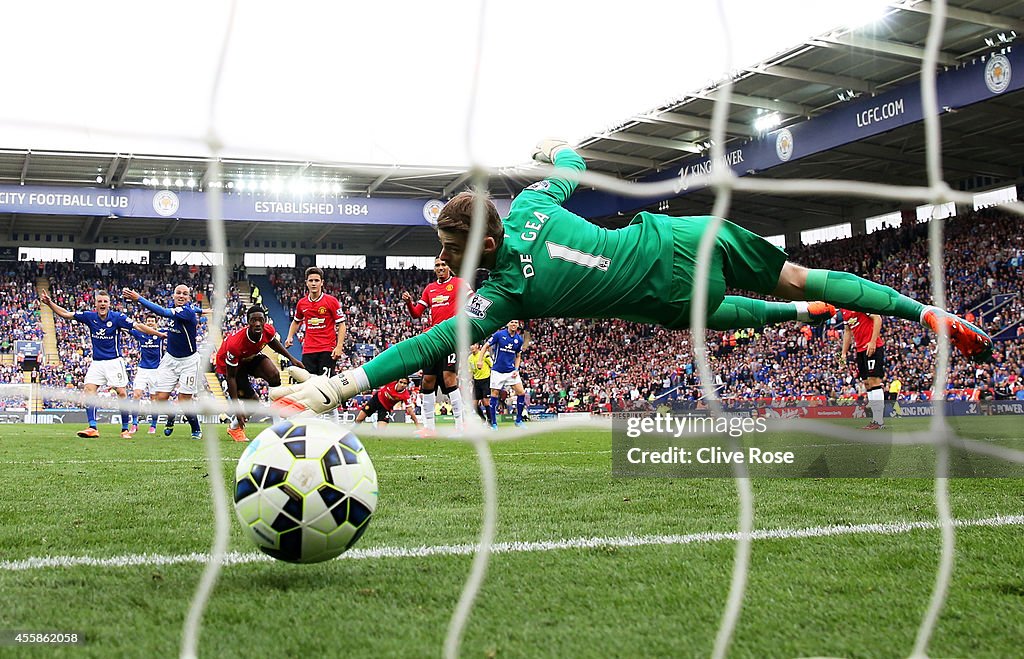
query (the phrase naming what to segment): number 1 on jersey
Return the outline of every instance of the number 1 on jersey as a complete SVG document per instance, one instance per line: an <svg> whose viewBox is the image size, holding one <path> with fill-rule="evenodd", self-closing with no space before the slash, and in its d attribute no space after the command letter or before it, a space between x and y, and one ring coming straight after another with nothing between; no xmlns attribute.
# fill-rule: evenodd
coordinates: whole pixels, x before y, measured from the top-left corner
<svg viewBox="0 0 1024 659"><path fill-rule="evenodd" d="M610 259L599 255L594 255L576 250L566 246L548 241L545 242L549 258L559 259L585 267L590 268L595 268L602 271L607 271L610 266Z"/></svg>

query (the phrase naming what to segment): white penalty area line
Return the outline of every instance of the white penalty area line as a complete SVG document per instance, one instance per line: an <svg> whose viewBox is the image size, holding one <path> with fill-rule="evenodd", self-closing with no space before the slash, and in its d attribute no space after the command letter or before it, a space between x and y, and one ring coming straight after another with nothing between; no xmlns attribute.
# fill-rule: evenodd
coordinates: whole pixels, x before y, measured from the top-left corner
<svg viewBox="0 0 1024 659"><path fill-rule="evenodd" d="M505 542L492 544L491 553L504 554L588 549L707 544L739 540L740 532L706 532L692 534L578 538L536 542ZM95 567L102 568L150 567L185 564L205 564L210 558L205 552L175 555L135 554L104 558L84 556L50 556L0 562L0 571L15 572L49 568ZM936 521L920 521L757 530L751 533L752 540L789 540L857 535L899 535L921 530L938 530L942 525ZM421 558L437 556L471 556L479 549L476 544L460 544L416 547L375 547L351 550L339 558L347 560L397 558ZM955 528L1024 526L1024 515L998 516L979 519L953 520ZM230 552L224 555L224 565L237 565L274 561L269 556L255 552Z"/></svg>
<svg viewBox="0 0 1024 659"><path fill-rule="evenodd" d="M0 465L8 466L102 464L153 464L184 463L205 464L206 460L201 454L193 457L161 458L89 458L9 460L0 460ZM496 452L495 456L504 457L530 456L537 455L551 456L568 455L610 455L612 450L596 450L594 451L542 451L520 452L516 451ZM447 454L442 455L412 454L389 454L372 457L372 462L405 461L411 461L432 458L439 458L450 459L454 457ZM238 458L228 456L220 458L222 462L237 462Z"/></svg>
<svg viewBox="0 0 1024 659"><path fill-rule="evenodd" d="M118 458L72 459L53 460L45 459L23 460L0 460L0 465L20 465L24 466L35 465L39 466L60 465L103 464L158 464L177 463L203 465L207 462L204 456L198 455L194 457L162 458ZM426 458L431 456L410 454L411 455L389 455L372 458L373 462L400 460L414 460ZM221 462L238 462L238 458L228 456L220 458Z"/></svg>

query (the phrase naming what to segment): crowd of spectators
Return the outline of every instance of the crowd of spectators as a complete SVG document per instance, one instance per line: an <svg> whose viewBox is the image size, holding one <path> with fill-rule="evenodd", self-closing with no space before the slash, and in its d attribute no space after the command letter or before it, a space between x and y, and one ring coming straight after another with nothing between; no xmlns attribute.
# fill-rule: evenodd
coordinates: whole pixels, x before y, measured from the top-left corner
<svg viewBox="0 0 1024 659"><path fill-rule="evenodd" d="M13 354L15 350L15 341L24 340L41 341L43 334L39 319L39 304L34 282L34 277L37 271L34 263L14 262L0 265L0 354Z"/></svg>
<svg viewBox="0 0 1024 659"><path fill-rule="evenodd" d="M588 411L647 405L666 399L699 400L702 395L689 332L614 320L555 319L529 320L523 330L530 336L521 369L532 403L556 411ZM993 334L1005 328L1010 340L996 342L995 365L976 366L954 355L949 380L952 396L967 396L979 390L1017 393L1024 385L1024 222L991 209L948 220L944 228L948 307L984 325ZM718 393L722 398L746 400L820 398L840 401L858 396L858 383L851 364L839 364L842 328L836 319L816 329L796 322L767 327L708 333L710 364ZM168 304L176 283L192 285L199 301L212 295L212 271L206 267L22 262L0 267L0 353L12 351L14 339L42 339L35 279L48 277L54 300L69 310L90 309L94 291L103 288L111 292L113 307L141 321L148 312L122 299L120 288L131 287L158 303ZM427 320L411 318L401 297L406 290L416 297L433 278L432 270L385 270L325 270L325 290L340 299L347 321L346 351L338 368L354 367L395 343L424 331ZM810 267L848 271L885 284L926 303L931 300L931 275L928 263L927 224L917 224L790 250L790 259ZM888 364L887 375L902 380L905 400L924 395L930 387L935 343L933 335L915 323L886 318L883 326ZM83 325L56 319L60 362L41 365L39 382L55 387L80 388L91 356L89 337ZM271 269L268 274L280 303L290 311L306 290L299 269ZM234 278L227 302L227 332L244 325L244 310ZM23 382L16 363L0 367L0 382ZM127 339L125 355L133 370L138 358L136 342ZM982 304L999 294L1007 294L1008 302L991 309ZM284 338L288 328L277 328Z"/></svg>

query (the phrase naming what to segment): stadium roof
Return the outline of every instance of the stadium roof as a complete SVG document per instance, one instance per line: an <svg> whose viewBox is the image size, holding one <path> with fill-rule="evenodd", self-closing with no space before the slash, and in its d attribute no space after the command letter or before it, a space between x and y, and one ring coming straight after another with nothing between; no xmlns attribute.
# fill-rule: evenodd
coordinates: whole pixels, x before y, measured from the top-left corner
<svg viewBox="0 0 1024 659"><path fill-rule="evenodd" d="M753 122L767 111L777 113L782 127L818 117L854 99L869 98L918 79L932 10L930 2L905 2L894 7L884 21L873 26L870 38L859 32L837 31L796 45L779 55L736 73L727 129L727 149L758 136ZM717 86L711 84L662 107L643 112L614 129L585 138L578 144L591 170L634 181L669 168L706 149ZM944 178L954 186L966 180L1008 184L1022 179L1020 135L1024 133L1024 111L1018 91L942 115ZM209 186L209 159L140 154L33 151L0 149L0 182L31 184L133 187L154 176L193 177L197 188ZM468 174L461 168L232 159L222 159L223 178L295 177L339 183L347 196L446 198L467 186ZM784 178L842 178L918 185L925 182L923 126L917 123L780 165L757 175ZM950 69L1012 45L1024 31L1024 3L1001 0L954 0L950 3L939 62ZM729 217L764 235L832 224L891 210L893 205L837 196L789 198L766 194L736 195ZM344 239L344 252L401 247L400 253L430 253L436 245L430 229L314 224L303 226L237 222L228 226L229 240L298 240L311 246ZM83 228L83 218L45 217L46 229L94 239L101 236L164 235L205 238L203 223L169 220L96 219ZM669 199L666 212L683 215L707 214L713 200L713 193L699 191ZM516 193L533 176L528 168L517 168L492 177L491 188L500 196ZM10 233L37 222L31 217L0 216L0 225ZM621 218L592 218L615 225Z"/></svg>

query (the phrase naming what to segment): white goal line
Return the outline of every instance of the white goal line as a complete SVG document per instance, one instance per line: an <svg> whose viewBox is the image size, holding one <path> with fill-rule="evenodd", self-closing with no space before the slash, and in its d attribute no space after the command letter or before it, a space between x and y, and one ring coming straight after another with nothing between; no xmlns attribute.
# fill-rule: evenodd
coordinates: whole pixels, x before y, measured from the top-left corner
<svg viewBox="0 0 1024 659"><path fill-rule="evenodd" d="M603 548L633 548L653 546L698 545L745 539L742 533L732 531L668 535L633 535L613 537L586 537L530 542L518 541L491 544L491 553L508 554ZM209 553L194 553L172 555L152 554L131 554L105 558L86 556L48 556L0 562L0 572L20 572L40 569L85 567L106 568L149 567L188 564L206 564L210 559ZM913 532L941 529L939 521L899 521L895 522L754 530L748 538L753 541L794 540L856 535L901 535ZM355 548L339 556L337 560L424 558L438 556L471 556L480 549L476 543L411 547L384 547ZM990 517L952 521L956 528L1024 526L1024 515L997 515ZM275 561L268 556L257 552L227 552L224 556L224 565L238 565Z"/></svg>

